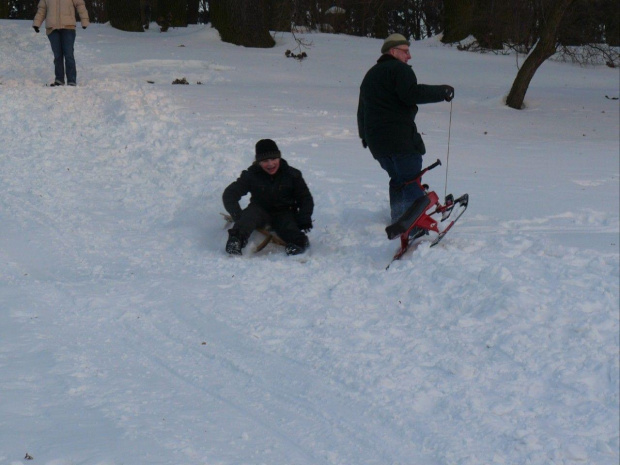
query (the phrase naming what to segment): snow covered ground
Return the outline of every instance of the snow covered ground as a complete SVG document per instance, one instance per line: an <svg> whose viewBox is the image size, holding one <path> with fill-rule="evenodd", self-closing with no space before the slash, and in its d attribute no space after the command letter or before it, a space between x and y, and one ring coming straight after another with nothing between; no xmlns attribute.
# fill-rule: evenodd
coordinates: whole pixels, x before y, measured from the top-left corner
<svg viewBox="0 0 620 465"><path fill-rule="evenodd" d="M220 42L217 32L206 26L130 35L96 23L77 35L78 88L45 88L53 79L52 54L45 34L34 34L28 21L0 21L0 464L91 465L343 465L618 464L619 457L619 139L618 70L546 62L528 89L526 111L512 111L502 104L523 57L462 53L433 39L412 44L412 64L421 83L454 85L447 191L470 194L470 208L438 248L427 241L385 270L398 245L383 233L388 220L387 177L359 142L355 118L359 82L378 56L381 40L319 34L306 34L308 58L301 62L283 56L297 45L290 34L278 34L275 49L247 49ZM241 258L227 257L221 193L252 161L255 141L266 137L276 140L287 160L303 172L316 202L310 252L289 258L274 244L252 255L255 236ZM417 120L427 145L426 165L440 158L444 164L424 178L443 197L445 189L450 103L422 106ZM184 76L191 85L170 85Z"/></svg>

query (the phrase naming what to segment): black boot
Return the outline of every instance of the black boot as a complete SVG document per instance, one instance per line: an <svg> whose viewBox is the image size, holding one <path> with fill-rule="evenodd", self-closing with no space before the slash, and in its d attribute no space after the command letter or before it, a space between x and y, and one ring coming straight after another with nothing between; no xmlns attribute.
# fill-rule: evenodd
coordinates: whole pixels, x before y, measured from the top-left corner
<svg viewBox="0 0 620 465"><path fill-rule="evenodd" d="M289 243L285 246L285 250L288 256L289 255L298 255L304 253L309 246L309 242L307 237L304 237L304 239L300 244L294 243Z"/></svg>
<svg viewBox="0 0 620 465"><path fill-rule="evenodd" d="M246 241L240 238L233 232L229 231L229 238L226 244L226 252L232 255L242 255L242 248L246 245Z"/></svg>

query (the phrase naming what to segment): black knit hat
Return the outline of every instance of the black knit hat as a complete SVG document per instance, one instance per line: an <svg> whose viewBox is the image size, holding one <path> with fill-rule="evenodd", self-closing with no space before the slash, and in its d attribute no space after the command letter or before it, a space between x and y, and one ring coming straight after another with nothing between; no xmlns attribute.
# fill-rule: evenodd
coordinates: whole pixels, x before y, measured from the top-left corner
<svg viewBox="0 0 620 465"><path fill-rule="evenodd" d="M269 139L262 139L257 142L255 148L256 157L256 161L259 162L266 159L277 158L281 158L281 153L278 148L276 144L273 140Z"/></svg>

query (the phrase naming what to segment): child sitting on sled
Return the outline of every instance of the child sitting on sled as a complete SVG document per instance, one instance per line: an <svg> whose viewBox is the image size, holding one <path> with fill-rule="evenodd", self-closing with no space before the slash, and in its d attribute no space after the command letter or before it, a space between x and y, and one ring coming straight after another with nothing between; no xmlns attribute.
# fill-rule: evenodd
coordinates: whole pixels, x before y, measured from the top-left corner
<svg viewBox="0 0 620 465"><path fill-rule="evenodd" d="M310 246L307 234L312 228L313 199L300 171L290 166L285 159L281 158L281 153L273 139L262 139L257 142L255 148L255 162L240 174L238 179L232 183L224 190L223 197L224 207L234 221L233 227L228 231L229 235L225 252L239 256L253 230L270 225L272 229L286 244L285 250L288 255L296 255L304 252ZM239 200L248 193L252 194L248 207L241 210Z"/></svg>

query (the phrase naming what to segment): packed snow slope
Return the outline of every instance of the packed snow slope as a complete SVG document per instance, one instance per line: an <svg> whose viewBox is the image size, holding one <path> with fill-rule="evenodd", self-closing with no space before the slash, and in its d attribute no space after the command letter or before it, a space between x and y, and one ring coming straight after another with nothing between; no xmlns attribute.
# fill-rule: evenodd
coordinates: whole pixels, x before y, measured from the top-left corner
<svg viewBox="0 0 620 465"><path fill-rule="evenodd" d="M209 26L131 34L96 24L77 34L78 87L46 88L53 79L52 54L45 34L35 34L26 20L0 22L0 464L95 465L514 465L618 464L619 455L619 141L618 70L546 62L534 76L523 111L510 110L502 102L524 57L463 53L434 39L412 44L412 64L421 83L454 85L454 102L421 106L417 121L427 143L426 165L440 158L444 164L424 177L435 191L470 194L470 208L440 245L431 249L427 240L385 271L397 244L384 238L389 215L386 175L358 140L355 117L360 80L379 55L381 40L305 33L307 60L285 58L285 50L300 51L291 34L278 34L272 50L248 49L223 43ZM254 143L261 138L275 139L289 163L302 170L317 203L309 253L289 258L275 244L254 255L255 236L241 258L231 258L223 251L227 235L220 193L252 162ZM171 85L184 77L190 85Z"/></svg>

